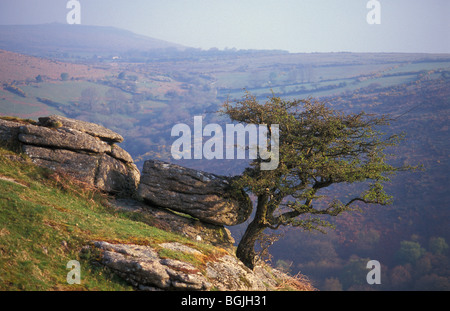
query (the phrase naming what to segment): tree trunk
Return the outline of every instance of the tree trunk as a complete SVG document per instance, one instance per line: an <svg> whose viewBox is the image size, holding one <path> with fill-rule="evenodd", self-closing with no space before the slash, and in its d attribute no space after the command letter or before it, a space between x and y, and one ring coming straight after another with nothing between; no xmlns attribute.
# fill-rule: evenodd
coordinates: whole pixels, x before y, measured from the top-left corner
<svg viewBox="0 0 450 311"><path fill-rule="evenodd" d="M255 244L258 239L261 235L266 227L265 221L266 217L267 209L267 196L263 195L258 197L258 202L255 217L251 223L250 223L245 232L244 235L239 243L237 250L236 255L247 267L253 270L256 263L256 259Z"/></svg>

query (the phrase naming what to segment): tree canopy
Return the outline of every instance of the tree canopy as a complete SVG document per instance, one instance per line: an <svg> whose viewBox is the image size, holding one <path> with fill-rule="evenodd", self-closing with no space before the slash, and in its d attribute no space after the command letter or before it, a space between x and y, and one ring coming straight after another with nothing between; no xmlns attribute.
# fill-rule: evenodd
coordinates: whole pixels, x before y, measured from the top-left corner
<svg viewBox="0 0 450 311"><path fill-rule="evenodd" d="M387 135L380 130L387 127L392 119L386 115L377 116L364 113L347 113L329 108L325 103L312 99L286 100L273 96L261 104L248 92L241 100L224 103L222 113L228 115L231 120L247 124L267 124L270 139L271 125L279 124L279 166L273 170L261 170L262 157L256 158L235 182L235 186L245 189L257 198L255 217L249 225L237 248L237 255L248 267L253 269L256 261L255 243L263 237L265 229L277 229L281 226L301 227L306 230L323 230L330 226L330 222L323 220L321 216L325 215L336 216L345 211L353 211L356 202L385 205L392 203L392 197L385 192L383 184L390 180L389 176L401 170L411 169L411 167L396 167L387 162L386 148L397 145L403 138L402 134ZM361 189L360 193L346 199L333 199L324 206L316 203L323 195L322 191L330 186L344 183L349 184L360 183Z"/></svg>

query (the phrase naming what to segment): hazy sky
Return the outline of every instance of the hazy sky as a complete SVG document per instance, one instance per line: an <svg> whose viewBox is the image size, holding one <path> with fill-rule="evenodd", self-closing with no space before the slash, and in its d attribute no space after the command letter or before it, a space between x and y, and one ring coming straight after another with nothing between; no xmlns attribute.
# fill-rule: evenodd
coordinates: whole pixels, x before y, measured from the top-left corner
<svg viewBox="0 0 450 311"><path fill-rule="evenodd" d="M341 51L364 52L441 52L450 53L450 0L377 0L381 5L381 24L369 25L365 18L371 9L365 8L369 0L78 0L81 4L81 24L112 26L129 30L134 32L196 48L208 49L212 47L246 49L280 49L292 52L337 52ZM0 0L0 24L36 24L56 22L66 23L66 16L69 11L66 7L68 0Z"/></svg>

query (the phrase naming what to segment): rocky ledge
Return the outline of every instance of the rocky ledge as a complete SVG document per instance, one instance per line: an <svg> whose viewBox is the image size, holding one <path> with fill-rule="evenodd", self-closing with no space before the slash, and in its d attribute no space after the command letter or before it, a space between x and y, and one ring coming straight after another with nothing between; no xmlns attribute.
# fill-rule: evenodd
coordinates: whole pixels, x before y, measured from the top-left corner
<svg viewBox="0 0 450 311"><path fill-rule="evenodd" d="M235 257L225 252L213 260L207 260L206 255L194 248L177 242L161 243L157 247L186 255L201 263L202 267L190 262L167 258L160 255L155 247L130 244L113 244L102 241L94 241L91 245L84 248L84 252L96 251L100 250L99 262L109 268L128 282L141 290L187 290L254 291L261 291L282 289L299 290L310 290L302 282L268 266L257 266L254 271L249 270L246 266Z"/></svg>

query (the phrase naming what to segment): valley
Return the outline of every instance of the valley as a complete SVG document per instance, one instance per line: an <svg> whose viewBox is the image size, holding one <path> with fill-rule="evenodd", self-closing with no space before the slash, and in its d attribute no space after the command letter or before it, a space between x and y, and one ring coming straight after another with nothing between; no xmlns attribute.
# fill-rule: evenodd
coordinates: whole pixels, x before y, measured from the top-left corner
<svg viewBox="0 0 450 311"><path fill-rule="evenodd" d="M325 53L293 54L283 51L233 50L204 50L173 46L142 50L122 49L111 51L97 47L91 50L74 49L61 50L42 47L34 49L30 47L7 50L0 46L0 110L0 115L34 119L52 114L56 114L100 124L121 134L126 140L121 146L132 155L139 169L148 158L174 162L169 149L176 138L170 136L172 127L180 122L193 126L194 116L202 116L204 123L224 124L228 121L217 112L225 101L239 99L248 91L262 101L273 94L286 99L314 97L344 111L363 111L376 114L390 114L394 119L387 133L406 132L406 140L395 151L391 161L408 164L422 164L425 170L394 177L390 185L395 199L393 206L364 208L362 212L343 216L335 220L336 229L325 235L288 229L270 249L272 263L294 274L300 272L308 276L316 287L323 290L373 290L365 281L367 259L378 259L382 265L382 284L374 289L405 290L429 288L450 289L449 252L450 235L448 229L450 198L449 192L450 150L449 138L450 94L450 54L359 53ZM177 164L222 175L237 175L246 167L248 161L212 160L180 160ZM243 233L243 225L230 228L236 241ZM333 189L331 195L339 195L343 189ZM415 250L421 255L416 257L411 255Z"/></svg>

